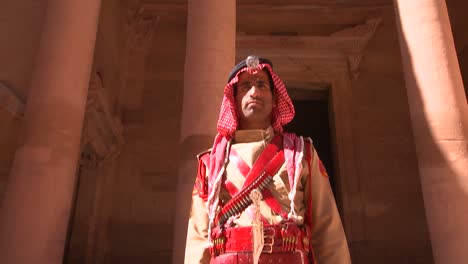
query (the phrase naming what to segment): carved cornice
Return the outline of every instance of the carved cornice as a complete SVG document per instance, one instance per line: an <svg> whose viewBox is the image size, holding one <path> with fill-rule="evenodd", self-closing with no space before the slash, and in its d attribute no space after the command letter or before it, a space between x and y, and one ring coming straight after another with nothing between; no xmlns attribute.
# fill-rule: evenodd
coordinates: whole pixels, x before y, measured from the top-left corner
<svg viewBox="0 0 468 264"><path fill-rule="evenodd" d="M13 92L13 90L6 85L4 83L0 82L0 107L13 115L11 116L18 118L23 117L25 105L22 99Z"/></svg>
<svg viewBox="0 0 468 264"><path fill-rule="evenodd" d="M123 132L123 127L120 121L112 114L109 100L103 88L103 83L100 75L95 73L94 73L91 79L88 94L82 140L82 154L80 164L86 168L94 168L98 166L99 162L119 154L124 141Z"/></svg>
<svg viewBox="0 0 468 264"><path fill-rule="evenodd" d="M253 35L237 34L237 60L241 59L248 55L259 51L261 56L273 58L277 61L285 62L288 69L284 69L288 72L292 72L309 71L310 73L319 75L322 68L328 71L334 67L325 66L320 64L332 64L336 67L347 67L355 79L359 74L359 67L363 53L369 41L373 36L377 28L381 21L381 18L370 19L365 23L336 32L328 36L287 36L261 35Z"/></svg>

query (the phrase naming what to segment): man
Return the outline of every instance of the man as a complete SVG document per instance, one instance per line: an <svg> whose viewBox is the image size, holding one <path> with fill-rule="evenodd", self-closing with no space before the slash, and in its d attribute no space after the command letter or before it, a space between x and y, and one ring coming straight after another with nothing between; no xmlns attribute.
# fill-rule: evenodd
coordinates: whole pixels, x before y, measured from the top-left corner
<svg viewBox="0 0 468 264"><path fill-rule="evenodd" d="M224 96L217 127L218 133L214 141L212 149L199 155L199 167L194 189L187 236L185 263L316 263L337 264L350 263L350 259L345 236L326 172L309 138L303 138L291 133L283 133L283 127L294 118L294 108L283 83L272 69L272 63L266 59L250 56L235 67L230 74L224 92Z"/></svg>

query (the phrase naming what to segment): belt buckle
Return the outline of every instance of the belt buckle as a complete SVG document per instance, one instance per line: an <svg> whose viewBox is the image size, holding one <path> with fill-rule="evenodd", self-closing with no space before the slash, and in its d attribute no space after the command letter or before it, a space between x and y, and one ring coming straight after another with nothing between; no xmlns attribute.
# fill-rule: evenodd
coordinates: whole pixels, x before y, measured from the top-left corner
<svg viewBox="0 0 468 264"><path fill-rule="evenodd" d="M276 234L276 231L274 227L265 227L263 231L264 231L264 246L262 252L263 253L272 253L273 249L273 245L275 241L274 238Z"/></svg>

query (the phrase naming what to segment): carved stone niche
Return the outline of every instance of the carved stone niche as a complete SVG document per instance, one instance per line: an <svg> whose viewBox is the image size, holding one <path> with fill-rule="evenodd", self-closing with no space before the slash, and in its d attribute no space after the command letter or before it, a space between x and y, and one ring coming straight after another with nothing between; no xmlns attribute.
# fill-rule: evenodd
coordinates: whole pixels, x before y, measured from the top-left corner
<svg viewBox="0 0 468 264"><path fill-rule="evenodd" d="M147 8L138 5L135 7L129 8L126 15L125 26L125 30L127 35L127 39L128 51L131 55L137 51L144 52L148 52L150 47L151 47L152 39L154 35L156 26L159 22L160 17L151 10L147 10Z"/></svg>
<svg viewBox="0 0 468 264"><path fill-rule="evenodd" d="M82 149L80 164L82 168L93 169L97 167L101 161L105 160L118 155L124 142L123 131L123 127L120 120L113 115L110 106L109 100L103 88L103 82L99 73L94 73L91 78L88 93L87 101L81 146L81 151Z"/></svg>
<svg viewBox="0 0 468 264"><path fill-rule="evenodd" d="M24 102L6 85L4 83L0 82L0 107L4 109L6 111L12 114L13 117L21 118L24 114L24 110L25 106Z"/></svg>

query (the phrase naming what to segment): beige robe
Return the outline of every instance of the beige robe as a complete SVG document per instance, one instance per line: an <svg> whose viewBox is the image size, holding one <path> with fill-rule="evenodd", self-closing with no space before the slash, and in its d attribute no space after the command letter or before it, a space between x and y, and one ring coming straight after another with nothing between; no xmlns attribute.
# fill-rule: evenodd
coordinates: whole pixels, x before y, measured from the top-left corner
<svg viewBox="0 0 468 264"><path fill-rule="evenodd" d="M313 252L317 264L344 264L351 263L346 239L327 175L321 172L319 157L311 144L312 159L310 164L304 159L302 163L301 179L298 183L295 201L295 210L298 215L304 217L306 212L306 204L312 194L312 207L312 238L310 242L313 248ZM199 195L193 195L192 204L188 226L185 259L185 264L198 263L209 263L211 258L208 247L208 216L205 202ZM235 134L232 146L242 158L248 166L252 167L255 161L273 136L273 132L271 128L265 130L238 130ZM273 178L273 182L268 185L270 191L286 212L290 211L290 202L288 195L290 188L286 166L284 164ZM226 176L239 190L245 179L234 164L228 163L226 170ZM260 211L270 224L279 224L283 218L273 212L263 200L260 205ZM250 226L252 221L251 216L246 212L249 208L233 221L238 226ZM223 188L220 193L220 200L228 201L230 197L229 193ZM311 173L309 174L309 164L311 169Z"/></svg>

